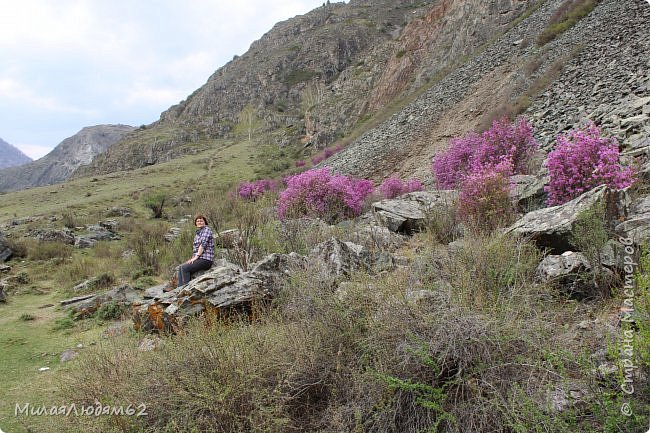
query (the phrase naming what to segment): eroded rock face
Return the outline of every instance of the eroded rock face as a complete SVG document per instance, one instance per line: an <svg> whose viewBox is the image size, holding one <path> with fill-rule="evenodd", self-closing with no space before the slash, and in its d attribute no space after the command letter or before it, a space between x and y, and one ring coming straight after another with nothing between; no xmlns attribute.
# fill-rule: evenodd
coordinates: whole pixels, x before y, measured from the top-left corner
<svg viewBox="0 0 650 433"><path fill-rule="evenodd" d="M628 216L624 221L617 225L615 229L616 233L623 237L628 239L638 246L642 245L650 239L650 194L649 196L640 197L640 198L634 201L630 207L630 212Z"/></svg>
<svg viewBox="0 0 650 433"><path fill-rule="evenodd" d="M571 240L574 226L580 214L591 209L598 204L603 204L605 209L605 218L609 225L614 227L617 221L625 217L629 204L629 198L626 191L610 190L604 186L600 186L562 205L546 208L531 212L525 215L511 226L507 228L506 232L532 238L541 248L548 248L557 253L576 249Z"/></svg>

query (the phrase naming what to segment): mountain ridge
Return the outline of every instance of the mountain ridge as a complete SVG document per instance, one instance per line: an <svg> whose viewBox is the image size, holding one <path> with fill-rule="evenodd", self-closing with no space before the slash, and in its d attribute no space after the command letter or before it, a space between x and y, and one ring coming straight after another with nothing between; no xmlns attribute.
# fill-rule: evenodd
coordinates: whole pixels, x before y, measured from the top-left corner
<svg viewBox="0 0 650 433"><path fill-rule="evenodd" d="M0 191L7 192L31 187L63 182L80 166L88 164L98 155L106 150L125 135L136 129L132 126L117 124L119 125L101 125L84 127L76 134L65 139L49 153L40 159L18 167L12 167L0 170Z"/></svg>
<svg viewBox="0 0 650 433"><path fill-rule="evenodd" d="M241 110L250 104L277 146L302 145L320 148L332 144L396 98L413 92L418 86L481 46L534 4L534 0L506 0L486 6L484 2L452 0L398 1L377 0L324 5L308 13L279 23L252 45L248 51L215 71L205 84L180 103L163 112L159 120L118 143L88 166L78 170L74 176L94 175L132 169L168 160L203 147L207 141L219 138L233 139ZM428 52L426 46L441 46L430 58L421 59L395 80L385 66ZM408 53L418 39L424 40L420 54ZM459 40L457 28L467 28ZM439 23L431 30L426 24L432 22ZM403 89L395 94L394 87ZM432 7L439 12L430 13ZM473 15L483 17L467 19Z"/></svg>
<svg viewBox="0 0 650 433"><path fill-rule="evenodd" d="M0 138L0 170L6 168L23 165L28 163L32 161L30 157L26 155L16 147Z"/></svg>

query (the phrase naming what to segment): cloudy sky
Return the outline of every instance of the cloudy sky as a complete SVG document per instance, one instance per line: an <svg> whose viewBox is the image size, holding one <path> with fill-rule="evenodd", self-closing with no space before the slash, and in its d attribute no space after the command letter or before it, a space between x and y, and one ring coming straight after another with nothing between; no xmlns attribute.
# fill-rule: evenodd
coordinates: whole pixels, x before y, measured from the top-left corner
<svg viewBox="0 0 650 433"><path fill-rule="evenodd" d="M214 71L237 55L242 54L277 22L305 13L323 4L323 0L21 0L3 2L0 20L0 137L33 158L41 157L66 138L76 133L85 126L120 123L138 126L156 121L161 112L182 100L203 84Z"/></svg>

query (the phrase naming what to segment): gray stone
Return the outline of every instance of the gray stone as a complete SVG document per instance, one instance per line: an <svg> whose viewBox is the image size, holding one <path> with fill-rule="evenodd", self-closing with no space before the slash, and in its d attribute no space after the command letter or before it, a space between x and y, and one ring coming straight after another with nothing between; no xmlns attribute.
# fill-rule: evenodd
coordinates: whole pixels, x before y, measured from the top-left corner
<svg viewBox="0 0 650 433"><path fill-rule="evenodd" d="M309 257L322 263L330 274L335 275L348 275L355 270L361 269L364 265L360 255L363 247L350 243L346 243L334 238L328 241L315 246L310 253Z"/></svg>
<svg viewBox="0 0 650 433"><path fill-rule="evenodd" d="M59 358L61 363L67 362L73 359L78 356L79 353L76 350L72 349L67 349L61 353L60 358Z"/></svg>
<svg viewBox="0 0 650 433"><path fill-rule="evenodd" d="M167 283L166 283L151 287L145 290L143 296L144 299L154 299L162 297L168 285Z"/></svg>
<svg viewBox="0 0 650 433"><path fill-rule="evenodd" d="M560 255L550 255L544 258L536 270L536 277L543 282L549 283L558 289L567 296L573 299L584 299L599 296L602 291L593 275L593 269L591 265L583 254L571 251L567 251ZM607 269L600 269L608 278L612 278L612 273Z"/></svg>
<svg viewBox="0 0 650 433"><path fill-rule="evenodd" d="M536 270L536 276L541 280L545 282L561 280L567 276L582 274L591 271L591 266L586 258L583 254L577 252L567 251L560 255L550 255L544 258Z"/></svg>
<svg viewBox="0 0 650 433"><path fill-rule="evenodd" d="M239 267L224 260L215 261L212 268L183 286L163 293L156 293L154 299L140 303L133 317L134 325L136 329L148 332L157 331L167 331L174 332L185 323L188 317L200 315L208 308L212 310L227 312L233 309L248 308L255 302L270 299L277 291L277 280L287 277L294 265L304 263L304 258L294 253L288 255L280 254L273 254L252 265L252 270L245 272Z"/></svg>
<svg viewBox="0 0 650 433"><path fill-rule="evenodd" d="M50 230L48 231L42 231L36 234L36 238L41 242L60 242L69 245L74 245L75 239L73 234L66 230Z"/></svg>
<svg viewBox="0 0 650 433"><path fill-rule="evenodd" d="M630 206L630 211L629 215L626 219L616 226L615 231L621 236L632 240L637 246L641 246L650 239L650 195L637 198Z"/></svg>
<svg viewBox="0 0 650 433"><path fill-rule="evenodd" d="M530 175L517 175L509 177L514 187L511 191L511 195L517 204L518 210L525 213L544 208L547 197L544 187L549 181L549 176L541 177Z"/></svg>
<svg viewBox="0 0 650 433"><path fill-rule="evenodd" d="M605 217L609 226L614 227L616 222L626 215L629 205L629 198L626 191L611 190L602 185L564 204L534 211L525 215L505 230L505 232L532 238L541 248L548 248L557 254L577 248L572 243L571 239L574 225L582 212L592 209L596 204L603 204L606 211Z"/></svg>
<svg viewBox="0 0 650 433"><path fill-rule="evenodd" d="M102 228L114 233L115 231L116 233L118 226L119 228L119 222L116 220L106 220L98 223L98 225Z"/></svg>
<svg viewBox="0 0 650 433"><path fill-rule="evenodd" d="M372 204L372 211L377 222L381 225L386 227L390 230L397 233L411 234L422 229L425 225L428 212L438 206L448 206L456 200L458 195L457 191L445 190L436 190L432 191L419 191L406 194L399 198L380 201Z"/></svg>
<svg viewBox="0 0 650 433"><path fill-rule="evenodd" d="M89 294L81 296L75 297L60 301L60 305L63 306L71 305L76 303L90 299L96 296L96 294Z"/></svg>
<svg viewBox="0 0 650 433"><path fill-rule="evenodd" d="M0 303L6 303L7 297L5 292L5 288L4 286L0 284Z"/></svg>
<svg viewBox="0 0 650 433"><path fill-rule="evenodd" d="M128 306L139 303L142 299L136 290L127 284L115 287L104 293L79 302L74 303L71 307L75 315L75 319L80 319L89 317L104 305L111 303L115 303L122 306Z"/></svg>
<svg viewBox="0 0 650 433"><path fill-rule="evenodd" d="M0 273L5 273L10 272L12 268L8 265L0 264Z"/></svg>
<svg viewBox="0 0 650 433"><path fill-rule="evenodd" d="M6 239L2 233L0 233L0 263L2 263L11 258L13 254L13 252L9 247L6 241Z"/></svg>
<svg viewBox="0 0 650 433"><path fill-rule="evenodd" d="M589 394L588 387L585 385L575 381L568 381L570 382L560 385L562 386L548 391L547 392L546 400L548 409L553 412L563 412L576 406L583 405L587 399Z"/></svg>
<svg viewBox="0 0 650 433"><path fill-rule="evenodd" d="M80 236L75 238L75 241L74 246L81 249L94 247L97 241L87 236Z"/></svg>

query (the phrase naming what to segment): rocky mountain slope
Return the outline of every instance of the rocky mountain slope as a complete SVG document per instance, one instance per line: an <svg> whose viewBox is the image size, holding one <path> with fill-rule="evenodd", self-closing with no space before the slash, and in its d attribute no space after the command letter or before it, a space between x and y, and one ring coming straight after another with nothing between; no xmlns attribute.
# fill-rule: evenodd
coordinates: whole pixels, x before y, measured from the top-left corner
<svg viewBox="0 0 650 433"><path fill-rule="evenodd" d="M410 93L507 29L510 23L535 4L534 0L504 0L497 2L484 2L477 0L398 0L351 0L349 4L337 3L322 6L304 15L279 23L259 40L253 43L247 53L234 59L214 73L203 86L179 104L162 113L159 121L121 141L77 174L94 174L135 168L167 160L202 146L211 138L231 137L242 110L251 105L278 145L303 143L320 147L331 144L395 99Z"/></svg>
<svg viewBox="0 0 650 433"><path fill-rule="evenodd" d="M647 24L650 17L650 8L647 3L630 0L618 1L604 0L587 16L558 38L542 47L536 45L535 40L562 1L545 2L533 13L460 67L451 72L405 108L377 127L369 131L344 151L331 157L326 164L341 172L379 179L395 172L415 176L431 181L430 161L435 154L446 147L449 139L480 127L484 121L497 113L500 104L512 109L522 99L531 106L522 114L533 120L535 130L543 148L552 147L555 135L570 128L582 119L590 118L602 124L608 132L616 134L627 147L648 145L650 101L649 97L650 35ZM536 87L542 89L536 94L530 90Z"/></svg>
<svg viewBox="0 0 650 433"><path fill-rule="evenodd" d="M0 191L14 191L29 187L46 185L65 181L78 167L88 164L99 154L106 151L109 147L135 129L131 126L123 125L99 125L84 128L78 133L64 140L45 156L31 163L18 167L13 167L0 170Z"/></svg>
<svg viewBox="0 0 650 433"><path fill-rule="evenodd" d="M0 169L9 168L7 167L17 166L31 162L32 160L18 149L0 138Z"/></svg>

